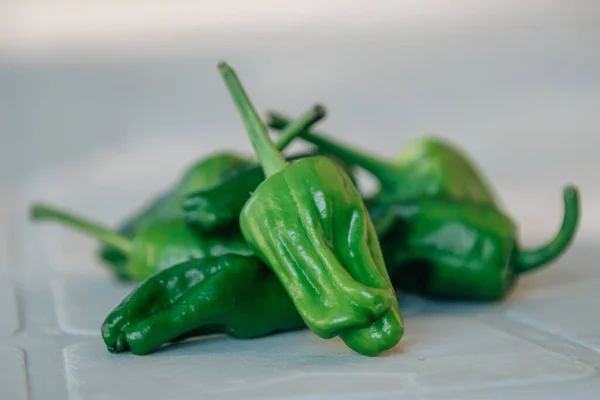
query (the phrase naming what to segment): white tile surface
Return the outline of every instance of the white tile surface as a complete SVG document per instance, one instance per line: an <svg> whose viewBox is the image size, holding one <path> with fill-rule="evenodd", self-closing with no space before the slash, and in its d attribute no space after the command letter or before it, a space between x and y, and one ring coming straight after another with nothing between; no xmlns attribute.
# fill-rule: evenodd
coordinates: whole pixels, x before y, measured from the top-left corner
<svg viewBox="0 0 600 400"><path fill-rule="evenodd" d="M70 346L65 351L69 391L73 399L92 399L165 398L175 395L172 388L177 388L176 398L193 400L200 393L211 398L276 399L286 393L285 398L300 399L318 391L320 399L359 399L374 394L409 395L540 384L581 379L594 374L594 368L570 358L542 348L469 319L458 317L416 317L407 321L408 330L403 344L380 358L368 358L350 353L339 340L324 341L307 332L284 334L254 341L242 341L223 338L205 339L166 349L147 358L109 355L99 343L87 343ZM121 384L113 386L106 383L117 381ZM127 374L128 380L119 379Z"/></svg>
<svg viewBox="0 0 600 400"><path fill-rule="evenodd" d="M6 228L0 224L0 272L8 268L8 242L7 244L8 238L8 234Z"/></svg>
<svg viewBox="0 0 600 400"><path fill-rule="evenodd" d="M520 322L571 340L594 350L600 353L600 319L593 317L597 312L598 306L597 298L600 286L600 281L595 281L565 290L556 290L553 295L546 295L524 300L508 308L507 315Z"/></svg>
<svg viewBox="0 0 600 400"><path fill-rule="evenodd" d="M9 254L10 249L9 245L10 241L9 234L10 236L10 223L12 215L14 211L14 201L9 191L4 191L0 184L0 274L4 271L8 270L10 261Z"/></svg>
<svg viewBox="0 0 600 400"><path fill-rule="evenodd" d="M68 276L55 279L52 283L52 290L54 298L55 311L60 329L66 333L78 335L90 335L99 336L101 324L110 311L131 291L134 286L111 281L106 277L99 279L95 277Z"/></svg>
<svg viewBox="0 0 600 400"><path fill-rule="evenodd" d="M4 281L0 274L0 337L11 335L18 331L20 323L19 322L19 315L17 302L13 285L6 278ZM0 338L0 344L2 341Z"/></svg>
<svg viewBox="0 0 600 400"><path fill-rule="evenodd" d="M25 359L22 351L14 347L0 346L0 399L28 400L28 391L26 375Z"/></svg>

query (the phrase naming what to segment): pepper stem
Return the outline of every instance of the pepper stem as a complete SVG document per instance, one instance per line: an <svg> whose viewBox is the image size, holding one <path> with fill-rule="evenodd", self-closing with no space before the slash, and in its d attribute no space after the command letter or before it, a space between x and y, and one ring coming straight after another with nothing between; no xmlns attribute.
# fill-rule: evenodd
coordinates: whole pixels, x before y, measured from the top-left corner
<svg viewBox="0 0 600 400"><path fill-rule="evenodd" d="M287 164L284 158L270 138L267 129L252 104L234 70L225 62L220 62L218 68L222 76L244 124L263 170L266 178L273 175L284 168Z"/></svg>
<svg viewBox="0 0 600 400"><path fill-rule="evenodd" d="M305 140L317 146L321 149L339 158L347 164L355 164L370 172L380 181L385 185L393 185L395 182L395 176L392 172L398 169L393 163L382 158L357 149L351 146L340 143L324 134L306 130L299 135ZM290 118L281 113L271 111L267 113L266 123L271 128L277 130L283 130L292 123Z"/></svg>
<svg viewBox="0 0 600 400"><path fill-rule="evenodd" d="M286 147L296 138L308 130L312 126L326 116L326 110L324 106L317 104L310 110L301 116L287 124L283 129L280 136L276 142L276 147L281 151Z"/></svg>
<svg viewBox="0 0 600 400"><path fill-rule="evenodd" d="M574 238L578 228L580 213L580 202L578 189L573 186L568 186L563 190L564 214L561 228L554 238L547 244L537 249L529 250L522 249L516 251L514 265L515 272L522 273L531 271L552 261L565 251Z"/></svg>
<svg viewBox="0 0 600 400"><path fill-rule="evenodd" d="M31 207L31 218L36 221L51 220L57 221L74 229L87 234L95 238L108 245L113 247L126 254L130 252L132 245L130 240L104 226L66 212L60 210L50 206L40 204L36 204Z"/></svg>

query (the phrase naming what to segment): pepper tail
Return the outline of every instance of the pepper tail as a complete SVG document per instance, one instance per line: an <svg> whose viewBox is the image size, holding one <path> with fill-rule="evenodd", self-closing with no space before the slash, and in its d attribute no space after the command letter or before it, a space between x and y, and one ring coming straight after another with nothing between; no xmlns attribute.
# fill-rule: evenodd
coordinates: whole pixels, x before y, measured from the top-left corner
<svg viewBox="0 0 600 400"><path fill-rule="evenodd" d="M513 267L516 273L523 273L531 271L540 267L554 260L562 254L569 246L573 240L578 229L580 216L580 198L578 189L574 186L568 186L563 190L564 206L564 214L561 228L554 238L548 243L539 248L530 250L522 249L517 250L514 258Z"/></svg>

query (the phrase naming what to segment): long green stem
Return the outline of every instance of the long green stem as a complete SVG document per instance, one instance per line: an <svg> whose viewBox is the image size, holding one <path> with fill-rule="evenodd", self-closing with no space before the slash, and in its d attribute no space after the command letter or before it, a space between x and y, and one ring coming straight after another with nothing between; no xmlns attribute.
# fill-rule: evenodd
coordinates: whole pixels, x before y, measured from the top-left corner
<svg viewBox="0 0 600 400"><path fill-rule="evenodd" d="M578 228L580 213L580 206L579 193L577 188L573 186L568 186L563 190L564 206L564 214L561 228L552 241L545 245L537 249L529 250L522 249L517 251L513 267L517 272L522 273L531 271L552 261L565 251L574 238Z"/></svg>
<svg viewBox="0 0 600 400"><path fill-rule="evenodd" d="M323 119L326 115L326 110L324 106L317 104L309 111L291 122L285 126L276 142L276 147L281 151L293 140L311 128L314 124Z"/></svg>
<svg viewBox="0 0 600 400"><path fill-rule="evenodd" d="M132 245L131 240L128 239L104 226L50 206L40 204L36 204L31 207L31 215L32 219L37 221L48 220L56 221L95 238L106 244L114 247L126 254L130 252Z"/></svg>
<svg viewBox="0 0 600 400"><path fill-rule="evenodd" d="M267 178L282 170L287 164L284 158L269 137L267 129L263 123L251 102L234 70L226 62L220 62L218 67L233 100L240 114L260 163Z"/></svg>
<svg viewBox="0 0 600 400"><path fill-rule="evenodd" d="M395 180L393 171L397 168L393 163L382 158L357 149L353 147L338 142L325 134L305 130L300 135L303 139L317 146L321 149L332 154L348 164L355 164L370 172L384 184L393 184ZM291 123L291 119L283 114L276 112L267 112L267 125L273 129L280 130L284 129Z"/></svg>

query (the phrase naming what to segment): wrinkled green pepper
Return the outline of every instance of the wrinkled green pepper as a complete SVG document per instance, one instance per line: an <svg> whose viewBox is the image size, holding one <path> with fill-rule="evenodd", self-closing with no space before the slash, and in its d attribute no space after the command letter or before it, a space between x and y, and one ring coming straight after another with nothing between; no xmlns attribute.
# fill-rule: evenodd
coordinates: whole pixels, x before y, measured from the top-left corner
<svg viewBox="0 0 600 400"><path fill-rule="evenodd" d="M154 351L164 344L190 336L198 336L206 334L223 333L236 338L254 338L277 332L304 328L305 324L295 308L290 298L276 277L257 257L232 254L196 259L181 263L159 272L143 282L108 315L101 328L102 337L109 351L118 352L129 350L135 354L142 355Z"/></svg>
<svg viewBox="0 0 600 400"><path fill-rule="evenodd" d="M425 197L461 200L466 200L482 204L496 204L496 196L489 183L468 156L453 144L440 138L426 137L414 141L404 148L395 160L386 160L350 146L339 143L325 134L306 132L300 135L305 140L334 155L346 163L356 165L370 172L380 183L380 190L374 199L375 202L415 201ZM289 118L279 113L272 112L268 114L267 124L274 129L283 130L289 123Z"/></svg>
<svg viewBox="0 0 600 400"><path fill-rule="evenodd" d="M550 263L561 255L569 246L576 235L579 219L579 197L577 188L571 186L564 188L564 214L561 228L553 240L538 249L530 250L524 249L518 244L516 224L494 205L435 199L424 199L411 203L396 203L388 206L378 205L371 209L371 215L378 229L384 233L380 238L386 262L394 285L398 288L435 299L494 301L501 299L510 292L520 275ZM391 229L387 226L390 212L396 220Z"/></svg>
<svg viewBox="0 0 600 400"><path fill-rule="evenodd" d="M114 272L119 274L119 278L136 282L140 282L161 270L182 262L192 259L231 253L246 255L253 254L242 237L239 229L203 236L189 228L182 218L160 219L152 220L142 226L132 239L123 236L102 225L46 205L34 205L31 210L33 220L52 220L61 223L97 239L117 249L126 256L127 262Z"/></svg>
<svg viewBox="0 0 600 400"><path fill-rule="evenodd" d="M307 326L321 338L340 337L350 348L359 353L373 356L396 345L402 337L404 329L398 303L385 266L376 232L360 194L348 176L338 164L326 157L307 157L288 164L270 140L266 129L247 96L234 71L226 63L220 63L219 68L242 119L262 167L266 178L255 190L240 214L240 227L245 238L258 257L264 261L279 279Z"/></svg>

